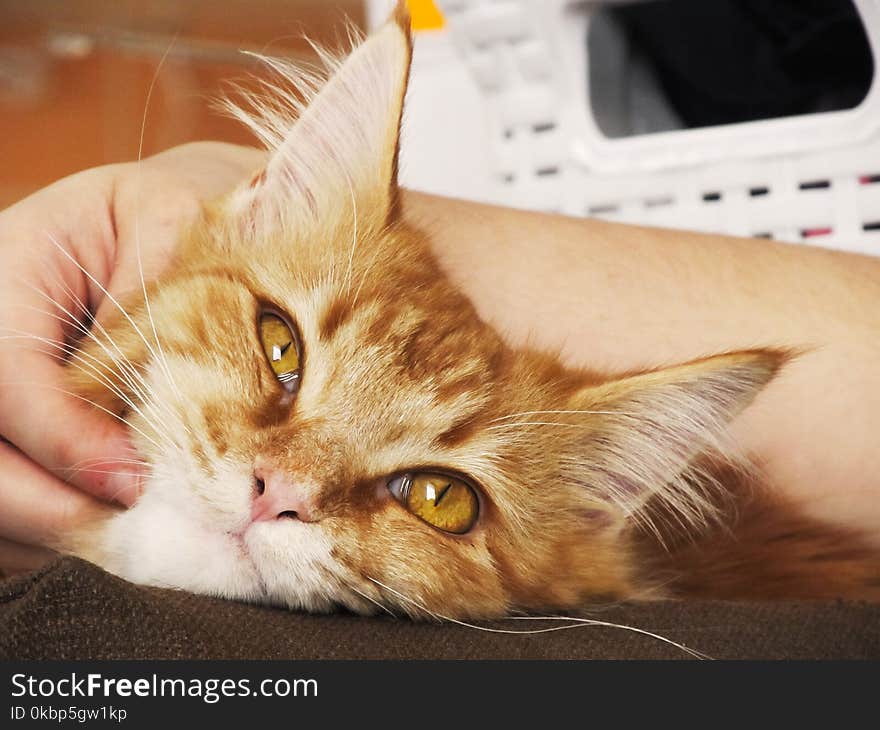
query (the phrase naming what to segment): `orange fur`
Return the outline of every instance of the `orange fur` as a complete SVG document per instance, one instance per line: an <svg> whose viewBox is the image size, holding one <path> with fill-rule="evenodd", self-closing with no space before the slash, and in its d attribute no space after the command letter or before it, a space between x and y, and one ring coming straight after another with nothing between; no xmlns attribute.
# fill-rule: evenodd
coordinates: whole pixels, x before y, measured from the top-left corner
<svg viewBox="0 0 880 730"><path fill-rule="evenodd" d="M704 544L699 536L724 516L730 469L719 477L698 466L707 453L726 460L725 427L772 378L787 356L772 349L730 353L676 367L623 376L564 369L552 355L509 348L450 283L430 255L424 234L403 224L397 208L397 140L411 47L402 3L391 22L347 60L278 143L270 164L228 197L210 206L184 237L170 270L148 288L149 310L139 295L125 302L138 330L120 314L106 325L115 346L81 345L122 393L75 369L69 373L77 392L124 417L163 490L198 509L200 528L237 535L254 488L250 474L257 458L282 467L316 503L315 523L272 525L264 538L229 556L259 577L241 589L216 587L201 578L138 577L138 558L108 547L104 526L76 539L76 551L128 577L237 597L318 609L337 603L365 612L380 604L416 616L493 616L513 611L577 608L591 601L672 595L751 596L779 537L779 523L747 519L749 548L712 530ZM477 525L465 535L444 534L409 514L384 488L389 475L417 468L443 469L466 475L478 485L481 510ZM268 368L257 335L258 316L269 305L296 323L303 346L303 378L295 397L283 390ZM850 553L853 569L842 572L821 595L876 594L876 555ZM768 585L765 595L816 595L816 576L805 569ZM312 541L328 548L318 563L286 549L294 533L305 554ZM144 380L125 377L115 355L117 346ZM683 532L696 542L664 552ZM273 108L274 129L286 125Z"/></svg>

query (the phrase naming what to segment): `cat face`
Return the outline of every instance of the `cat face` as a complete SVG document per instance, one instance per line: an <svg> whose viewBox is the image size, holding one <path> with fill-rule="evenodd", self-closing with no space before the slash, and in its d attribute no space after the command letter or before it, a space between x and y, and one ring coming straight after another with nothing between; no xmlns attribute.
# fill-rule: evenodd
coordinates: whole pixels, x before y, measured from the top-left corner
<svg viewBox="0 0 880 730"><path fill-rule="evenodd" d="M141 378L119 363L114 349L89 344L89 354L118 375L115 389L71 371L76 389L124 417L152 472L137 505L77 539L81 553L130 580L313 610L340 605L364 612L386 609L413 615L492 616L512 610L571 607L595 598L635 596L644 589L634 563L631 532L647 520L642 507L657 497L685 521L703 519L702 497L687 468L771 376L779 362L769 352L740 353L620 380L566 370L551 356L509 349L433 262L425 237L402 222L395 179L398 129L409 67L410 43L403 14L397 16L346 60L293 124L282 94L257 117L246 117L274 150L267 166L233 194L209 207L184 238L175 264L149 291L149 306L135 298L106 331Z"/></svg>

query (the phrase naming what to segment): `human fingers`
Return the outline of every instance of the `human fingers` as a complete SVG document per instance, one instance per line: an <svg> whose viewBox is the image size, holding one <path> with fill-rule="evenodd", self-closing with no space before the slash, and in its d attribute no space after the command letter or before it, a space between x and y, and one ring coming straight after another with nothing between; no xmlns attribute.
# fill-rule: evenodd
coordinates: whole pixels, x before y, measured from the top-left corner
<svg viewBox="0 0 880 730"><path fill-rule="evenodd" d="M122 385L119 376L78 355L68 357L66 348L67 336L49 302L27 298L34 293L27 286L18 291L13 286L10 301L0 294L0 435L60 479L64 479L98 497L131 505L139 495L140 471L124 425L117 415L95 407L80 396L68 390L66 368L77 367L117 388Z"/></svg>
<svg viewBox="0 0 880 730"><path fill-rule="evenodd" d="M50 547L58 545L72 530L110 515L114 509L78 489L55 478L30 460L11 444L0 442L0 539L25 545Z"/></svg>
<svg viewBox="0 0 880 730"><path fill-rule="evenodd" d="M88 319L94 308L101 280L106 280L112 267L114 240L107 200L114 190L108 171L98 169L69 177L40 191L0 213L0 435L59 478L68 478L77 486L97 496L130 504L138 497L139 479L125 425L112 415L90 407L73 393L66 392L67 368L92 370L111 383L116 377L80 356L68 354L73 340L88 333Z"/></svg>

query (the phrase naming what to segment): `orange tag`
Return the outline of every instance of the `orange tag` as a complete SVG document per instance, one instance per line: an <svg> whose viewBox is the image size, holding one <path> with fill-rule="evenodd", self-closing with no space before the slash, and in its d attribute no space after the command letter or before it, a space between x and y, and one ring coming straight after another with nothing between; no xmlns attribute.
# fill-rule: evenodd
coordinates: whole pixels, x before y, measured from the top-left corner
<svg viewBox="0 0 880 730"><path fill-rule="evenodd" d="M411 17L411 27L414 32L430 30L441 30L444 26L444 20L443 15L432 0L406 0Z"/></svg>

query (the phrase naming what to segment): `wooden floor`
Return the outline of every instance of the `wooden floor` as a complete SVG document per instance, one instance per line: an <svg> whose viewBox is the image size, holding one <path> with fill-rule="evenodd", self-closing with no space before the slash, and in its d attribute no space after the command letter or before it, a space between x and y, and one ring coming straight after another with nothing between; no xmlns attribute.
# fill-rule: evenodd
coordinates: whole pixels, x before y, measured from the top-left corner
<svg viewBox="0 0 880 730"><path fill-rule="evenodd" d="M363 27L363 3L358 0L186 0L63 0L0 0L0 209L60 177L94 165L136 159L142 132L144 155L190 140L217 139L246 143L252 141L247 132L212 109L211 102L222 94L229 80L246 83L255 66L240 50L247 49L306 58L313 54L303 35L332 47L345 37L345 17Z"/></svg>

